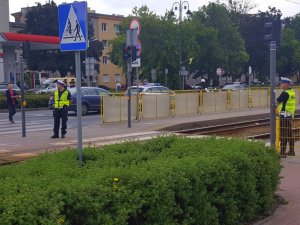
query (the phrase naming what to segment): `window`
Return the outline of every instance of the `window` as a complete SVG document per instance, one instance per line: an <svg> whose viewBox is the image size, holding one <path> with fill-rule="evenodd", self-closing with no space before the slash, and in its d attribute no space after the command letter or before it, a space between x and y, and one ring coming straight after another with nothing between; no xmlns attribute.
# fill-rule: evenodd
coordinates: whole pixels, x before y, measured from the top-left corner
<svg viewBox="0 0 300 225"><path fill-rule="evenodd" d="M119 81L120 82L121 82L121 78L120 74L115 74L115 82Z"/></svg>
<svg viewBox="0 0 300 225"><path fill-rule="evenodd" d="M114 26L114 30L115 34L119 34L120 32L119 25L115 24Z"/></svg>
<svg viewBox="0 0 300 225"><path fill-rule="evenodd" d="M102 43L104 48L108 48L109 46L108 45L108 41L106 40L102 40Z"/></svg>
<svg viewBox="0 0 300 225"><path fill-rule="evenodd" d="M102 63L105 64L109 64L109 61L107 56L103 56L102 59Z"/></svg>
<svg viewBox="0 0 300 225"><path fill-rule="evenodd" d="M106 23L102 23L102 31L105 32L107 31L107 24Z"/></svg>
<svg viewBox="0 0 300 225"><path fill-rule="evenodd" d="M86 89L82 91L82 94L85 96L97 96L98 94L96 90L94 89Z"/></svg>
<svg viewBox="0 0 300 225"><path fill-rule="evenodd" d="M109 75L107 74L103 74L103 81L104 83L108 83L109 81Z"/></svg>

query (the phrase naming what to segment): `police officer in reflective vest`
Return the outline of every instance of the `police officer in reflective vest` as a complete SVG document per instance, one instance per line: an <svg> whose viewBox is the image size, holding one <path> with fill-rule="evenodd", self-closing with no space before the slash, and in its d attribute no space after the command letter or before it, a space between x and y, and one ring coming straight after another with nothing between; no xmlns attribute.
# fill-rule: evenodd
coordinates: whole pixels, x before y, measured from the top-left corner
<svg viewBox="0 0 300 225"><path fill-rule="evenodd" d="M291 89L290 84L291 86L291 80L287 78L281 77L280 86L280 88L284 90L283 91L279 97L277 99L277 104L278 110L280 117L280 137L281 149L280 153L282 157L286 157L286 155L289 155L293 156L295 155L294 146L294 140L292 128L292 122L293 120L296 107L295 92ZM287 143L289 143L289 152L286 154L286 151Z"/></svg>
<svg viewBox="0 0 300 225"><path fill-rule="evenodd" d="M53 138L59 138L59 133L60 123L60 119L62 123L61 126L61 138L65 138L65 134L67 133L66 129L67 129L68 112L68 108L70 104L71 99L71 95L69 91L65 88L65 83L62 81L58 80L56 81L57 85L57 89L54 93L54 108L53 106L54 127L53 132L54 132L53 136L50 137Z"/></svg>

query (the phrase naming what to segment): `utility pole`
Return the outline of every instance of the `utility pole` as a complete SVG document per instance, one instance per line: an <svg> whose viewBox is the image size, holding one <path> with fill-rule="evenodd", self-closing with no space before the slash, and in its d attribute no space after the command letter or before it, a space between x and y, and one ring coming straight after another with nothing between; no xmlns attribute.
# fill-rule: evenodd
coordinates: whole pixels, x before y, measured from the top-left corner
<svg viewBox="0 0 300 225"><path fill-rule="evenodd" d="M270 41L270 94L270 145L274 147L275 147L276 135L275 111L275 87L276 65L276 50L277 46L279 46L281 42L281 28L282 26L280 17L276 17L278 18L272 18L272 22L266 22L264 27L268 29L267 33L264 37L265 40Z"/></svg>
<svg viewBox="0 0 300 225"><path fill-rule="evenodd" d="M183 91L184 90L185 84L185 75L182 74L181 66L182 62L182 50L183 46L182 27L182 9L187 10L186 14L189 15L191 15L192 14L190 10L189 9L189 5L188 1L181 1L173 3L172 8L171 14L172 16L175 15L174 10L179 10L179 18L178 16L179 24L179 76L182 76L181 86ZM180 79L181 81L181 78Z"/></svg>

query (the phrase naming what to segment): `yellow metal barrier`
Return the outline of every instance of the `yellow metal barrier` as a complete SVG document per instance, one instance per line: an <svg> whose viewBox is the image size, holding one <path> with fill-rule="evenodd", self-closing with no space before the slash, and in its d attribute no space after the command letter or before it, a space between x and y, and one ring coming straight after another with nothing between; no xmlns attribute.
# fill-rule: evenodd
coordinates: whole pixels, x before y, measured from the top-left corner
<svg viewBox="0 0 300 225"><path fill-rule="evenodd" d="M227 90L227 103L226 108L228 111L232 110L232 99L231 96L232 98L231 91L232 90Z"/></svg>
<svg viewBox="0 0 300 225"><path fill-rule="evenodd" d="M289 116L285 117L281 115L281 117L277 116L276 121L276 138L275 145L277 154L278 153L282 156L295 156L295 147L299 147L296 144L299 139L299 134L298 136L300 125L299 127L300 122L299 118L295 119Z"/></svg>
<svg viewBox="0 0 300 225"><path fill-rule="evenodd" d="M139 92L137 99L138 99L137 102L137 119L138 121L142 120L143 116L143 95L140 93Z"/></svg>
<svg viewBox="0 0 300 225"><path fill-rule="evenodd" d="M103 111L104 107L104 100L103 96L100 95L100 124L103 125L104 121L104 109Z"/></svg>
<svg viewBox="0 0 300 225"><path fill-rule="evenodd" d="M174 93L173 91L170 95L170 101L169 105L170 103L169 109L170 107L170 116L173 117L175 116L176 108L175 91Z"/></svg>
<svg viewBox="0 0 300 225"><path fill-rule="evenodd" d="M251 109L252 107L252 101L253 101L252 97L252 93L251 88L249 88L248 93L248 108Z"/></svg>
<svg viewBox="0 0 300 225"><path fill-rule="evenodd" d="M278 116L276 116L276 135L275 148L278 155L280 152L280 117Z"/></svg>
<svg viewBox="0 0 300 225"><path fill-rule="evenodd" d="M131 118L144 119L161 118L195 114L207 114L217 112L227 112L246 109L263 108L269 106L269 94L270 96L269 88L251 88L251 90L233 91L225 91L219 90L215 91L205 90L182 93L175 94L175 93L163 95L146 95L142 97L141 96L134 98L131 104L132 109L131 112ZM128 102L126 96L117 96L101 96L100 114L102 123L125 121L128 119ZM300 94L300 87L294 87L292 88ZM282 90L276 89L276 95L278 97ZM300 98L298 98L296 103L300 102Z"/></svg>

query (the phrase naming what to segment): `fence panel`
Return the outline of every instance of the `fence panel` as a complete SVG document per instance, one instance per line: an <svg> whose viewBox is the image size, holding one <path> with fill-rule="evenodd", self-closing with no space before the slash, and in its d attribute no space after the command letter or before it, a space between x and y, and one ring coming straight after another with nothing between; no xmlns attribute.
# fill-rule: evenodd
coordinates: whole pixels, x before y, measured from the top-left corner
<svg viewBox="0 0 300 225"><path fill-rule="evenodd" d="M153 95L144 95L143 98L143 118L156 118L157 116L157 96Z"/></svg>
<svg viewBox="0 0 300 225"><path fill-rule="evenodd" d="M216 101L215 104L217 105L215 106L216 112L224 112L228 110L227 96L227 92L214 92Z"/></svg>
<svg viewBox="0 0 300 225"><path fill-rule="evenodd" d="M187 110L187 106L186 95L185 93L177 93L175 97L176 106L175 111L175 115L186 115Z"/></svg>
<svg viewBox="0 0 300 225"><path fill-rule="evenodd" d="M202 100L203 106L201 107L202 111L200 112L204 113L219 112L223 112L227 110L227 92L203 92L203 102Z"/></svg>
<svg viewBox="0 0 300 225"><path fill-rule="evenodd" d="M121 97L109 96L103 96L103 122L112 122L121 121Z"/></svg>
<svg viewBox="0 0 300 225"><path fill-rule="evenodd" d="M268 101L269 96L268 93L268 89L253 89L251 90L252 98L252 108L268 107L269 103L269 99Z"/></svg>
<svg viewBox="0 0 300 225"><path fill-rule="evenodd" d="M191 92L193 93L189 92L191 93L186 93L187 109L186 115L187 114L198 114L199 112L199 94L201 93L197 92Z"/></svg>
<svg viewBox="0 0 300 225"><path fill-rule="evenodd" d="M170 115L170 95L168 94L160 94L162 95L157 95L157 113L156 117L160 118L165 117L171 116Z"/></svg>

